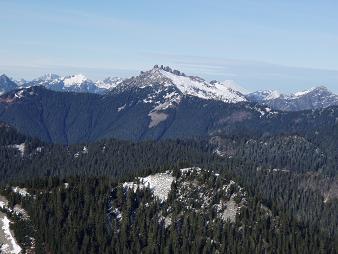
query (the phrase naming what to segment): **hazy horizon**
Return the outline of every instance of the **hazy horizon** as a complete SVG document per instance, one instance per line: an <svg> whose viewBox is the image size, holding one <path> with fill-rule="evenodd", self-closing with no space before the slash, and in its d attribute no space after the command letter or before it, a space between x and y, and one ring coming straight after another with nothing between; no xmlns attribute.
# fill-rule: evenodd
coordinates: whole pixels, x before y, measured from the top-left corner
<svg viewBox="0 0 338 254"><path fill-rule="evenodd" d="M107 76L127 77L149 69L156 64L167 65L191 75L197 75L209 80L233 80L249 91L270 89L288 93L307 89L315 86L324 85L338 94L338 21L336 17L338 3L331 1L324 3L312 1L302 2L287 1L279 2L247 1L215 1L211 2L197 1L172 1L159 4L155 1L125 1L121 2L101 1L100 4L80 1L66 1L50 2L38 0L33 2L17 1L1 1L0 6L4 11L0 17L0 30L4 36L0 42L0 51L2 58L0 65L0 72L17 79L32 79L47 73L56 73L62 75L82 73L92 79L101 79Z"/></svg>

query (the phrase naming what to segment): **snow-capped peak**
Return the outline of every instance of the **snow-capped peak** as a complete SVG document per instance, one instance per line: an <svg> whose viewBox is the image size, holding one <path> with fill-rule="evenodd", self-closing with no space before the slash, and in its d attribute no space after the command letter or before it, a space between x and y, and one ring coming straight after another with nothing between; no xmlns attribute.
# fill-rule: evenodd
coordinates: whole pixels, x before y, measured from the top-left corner
<svg viewBox="0 0 338 254"><path fill-rule="evenodd" d="M279 91L273 90L261 90L248 94L247 96L249 99L250 100L257 102L261 102L266 101L273 100L281 97L282 95Z"/></svg>
<svg viewBox="0 0 338 254"><path fill-rule="evenodd" d="M169 87L172 87L180 94L193 96L205 99L219 100L230 103L235 103L239 102L246 101L246 99L244 95L223 83L215 81L211 82L208 82L202 78L195 76L188 76L178 70L174 70L169 67L155 65L153 69L145 72L141 72L139 76L129 79L122 83L122 86L126 87L135 86L142 88L158 85L162 86L164 90Z"/></svg>
<svg viewBox="0 0 338 254"><path fill-rule="evenodd" d="M108 77L103 80L99 80L95 82L95 85L99 88L105 89L109 90L114 88L118 85L124 80L118 77Z"/></svg>
<svg viewBox="0 0 338 254"><path fill-rule="evenodd" d="M80 85L89 80L87 77L82 74L76 74L78 75L74 75L68 76L63 78L63 82L65 86L66 87Z"/></svg>

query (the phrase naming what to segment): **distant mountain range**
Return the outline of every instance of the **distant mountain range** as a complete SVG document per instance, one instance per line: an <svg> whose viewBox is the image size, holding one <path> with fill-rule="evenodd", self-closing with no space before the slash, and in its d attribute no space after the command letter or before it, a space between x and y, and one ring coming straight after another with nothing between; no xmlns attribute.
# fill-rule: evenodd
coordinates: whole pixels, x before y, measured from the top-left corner
<svg viewBox="0 0 338 254"><path fill-rule="evenodd" d="M285 111L294 111L315 109L324 108L335 105L338 105L338 96L330 91L324 86L320 86L304 91L295 93L290 95L286 95L282 94L277 91L273 91L269 90L265 91L259 91L251 93L246 96L249 101L256 102L270 106L272 108Z"/></svg>
<svg viewBox="0 0 338 254"><path fill-rule="evenodd" d="M183 138L206 137L217 135L239 135L244 133L252 135L268 135L272 133L311 131L311 135L325 126L330 127L335 126L338 118L338 107L333 107L326 110L321 109L316 111L286 112L275 110L269 106L265 105L266 101L259 103L249 101L246 96L222 83L215 81L209 82L197 77L189 76L169 68L156 67L137 76L126 79L104 94L67 92L61 92L53 91L42 86L34 86L11 91L0 96L0 120L16 127L19 131L42 140L55 143L73 143L90 142L111 137L130 140L152 140Z"/></svg>
<svg viewBox="0 0 338 254"><path fill-rule="evenodd" d="M12 80L5 75L0 76L0 94L22 88L26 88L34 86L43 86L48 89L56 91L100 94L115 93L125 90L139 88L150 88L153 90L145 100L150 103L157 101L161 107L170 105L179 101L182 95L188 95L210 100L217 100L229 103L248 102L253 102L268 106L275 110L292 111L306 110L323 108L335 105L338 105L338 96L330 91L326 87L321 86L304 91L289 95L282 94L277 91L269 90L259 91L247 94L243 93L233 81L208 81L196 76L188 76L181 72L167 67L155 65L153 69L143 72L138 76L125 79L114 77L109 77L103 80L93 81L81 74L62 77L55 74L47 74L31 81L22 80L16 81Z"/></svg>
<svg viewBox="0 0 338 254"><path fill-rule="evenodd" d="M35 79L28 81L23 79L16 81L9 78L5 75L0 76L0 92L1 94L17 89L21 88L25 88L35 86L43 86L50 90L68 92L94 93L101 94L105 93L109 90L115 87L124 80L120 78L114 77L109 77L103 80L93 81L81 74L74 75L62 77L58 75L54 74L47 74Z"/></svg>

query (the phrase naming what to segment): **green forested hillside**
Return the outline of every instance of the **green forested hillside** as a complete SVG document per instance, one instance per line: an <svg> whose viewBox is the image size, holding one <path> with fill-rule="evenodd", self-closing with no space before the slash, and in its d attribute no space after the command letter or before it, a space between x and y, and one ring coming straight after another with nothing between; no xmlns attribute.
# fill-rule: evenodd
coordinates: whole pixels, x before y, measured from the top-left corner
<svg viewBox="0 0 338 254"><path fill-rule="evenodd" d="M198 140L184 141L179 140L155 142L151 141L136 143L127 141L107 140L96 143L69 146L47 144L23 136L10 127L3 125L0 129L1 136L2 192L9 199L10 205L19 204L26 209L31 218L30 226L20 226L20 220L15 225L16 235L24 235L31 230L36 240L36 253L134 253L140 251L144 253L329 253L337 253L338 242L336 230L338 226L337 213L337 177L327 149L319 150L315 141L296 136L244 137L223 137L211 142ZM138 176L145 176L170 170L177 179L173 184L167 201L161 202L155 198L150 189L139 189L134 192L122 187L123 182L132 180ZM223 221L214 210L221 200L237 193L239 187L227 189L231 194L221 192L233 180L246 193L243 202L234 222ZM184 178L177 169L200 165L204 171L199 175L192 174ZM30 194L24 197L11 191L11 186L25 187ZM160 216L171 217L171 226L166 225ZM23 154L15 145L25 143ZM202 200L209 200L205 209ZM296 156L303 159L297 164ZM182 189L183 185L193 189ZM233 202L242 202L235 198ZM122 212L120 218L116 212ZM267 151L273 151L273 156Z"/></svg>

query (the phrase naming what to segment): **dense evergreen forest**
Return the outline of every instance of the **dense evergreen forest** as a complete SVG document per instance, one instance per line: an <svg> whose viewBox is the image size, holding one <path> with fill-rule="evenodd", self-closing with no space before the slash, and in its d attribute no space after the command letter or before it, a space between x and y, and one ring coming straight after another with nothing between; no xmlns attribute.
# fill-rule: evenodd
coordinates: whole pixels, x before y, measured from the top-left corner
<svg viewBox="0 0 338 254"><path fill-rule="evenodd" d="M2 195L7 197L10 206L21 205L29 215L28 221L11 214L13 229L21 246L28 254L32 244L29 237L34 238L34 250L38 253L338 253L337 155L327 135L317 136L282 135L264 136L221 136L208 140L170 140L158 142L150 141L135 143L129 141L105 140L96 143L66 146L47 144L20 134L14 129L3 124L0 128L0 152ZM121 185L138 177L169 171L176 177L166 202L156 198L148 188L138 188L132 192ZM242 204L234 222L221 219L214 209L203 208L199 201L197 189L204 186L203 195L209 197L209 207L215 207L224 197L229 198L241 191L246 194L241 198L233 198L236 204ZM187 176L182 175L180 169L199 165L203 170L200 176L194 172ZM188 181L195 189L186 190L183 202L178 196ZM30 194L24 195L13 191L12 186L24 188ZM170 226L160 219L170 214ZM232 180L236 187L224 190Z"/></svg>

